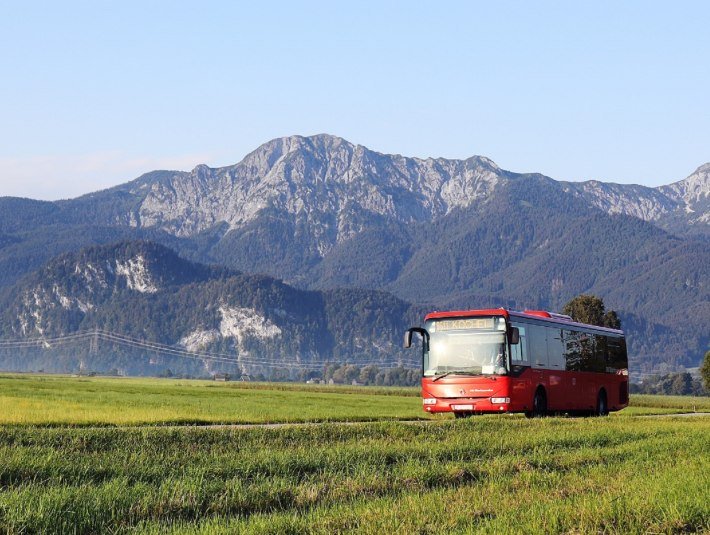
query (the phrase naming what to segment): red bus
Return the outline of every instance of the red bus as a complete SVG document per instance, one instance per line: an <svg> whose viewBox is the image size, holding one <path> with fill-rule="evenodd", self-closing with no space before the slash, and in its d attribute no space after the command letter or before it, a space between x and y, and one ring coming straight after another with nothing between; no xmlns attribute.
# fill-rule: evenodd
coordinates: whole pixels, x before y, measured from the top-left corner
<svg viewBox="0 0 710 535"><path fill-rule="evenodd" d="M422 390L424 410L431 413L452 412L459 418L481 413L522 412L529 417L559 413L605 415L628 406L628 362L624 331L573 322L569 316L534 310L519 312L502 309L437 312L427 314L423 327L410 328L405 334L404 347L411 347L414 332L421 336L423 349Z"/></svg>

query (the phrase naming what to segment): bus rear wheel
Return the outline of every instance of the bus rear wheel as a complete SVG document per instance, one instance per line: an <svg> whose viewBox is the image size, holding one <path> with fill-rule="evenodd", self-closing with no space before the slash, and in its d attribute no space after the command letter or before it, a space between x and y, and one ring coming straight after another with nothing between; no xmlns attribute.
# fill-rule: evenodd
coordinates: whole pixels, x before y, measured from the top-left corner
<svg viewBox="0 0 710 535"><path fill-rule="evenodd" d="M526 412L525 415L530 418L543 417L547 415L547 401L545 392L543 388L539 388L535 393L532 407L532 411Z"/></svg>
<svg viewBox="0 0 710 535"><path fill-rule="evenodd" d="M454 412L455 418L458 419L464 418L468 418L472 416L472 413L468 412Z"/></svg>
<svg viewBox="0 0 710 535"><path fill-rule="evenodd" d="M596 416L607 416L609 413L607 399L606 391L602 389L599 393L598 396L596 410Z"/></svg>

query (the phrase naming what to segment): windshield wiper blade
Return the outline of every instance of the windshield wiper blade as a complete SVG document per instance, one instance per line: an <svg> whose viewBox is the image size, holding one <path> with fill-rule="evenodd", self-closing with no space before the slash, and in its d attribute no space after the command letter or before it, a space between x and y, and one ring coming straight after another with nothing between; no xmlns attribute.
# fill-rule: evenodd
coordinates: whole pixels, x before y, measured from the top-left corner
<svg viewBox="0 0 710 535"><path fill-rule="evenodd" d="M432 380L432 382L434 382L455 372L445 372L445 373L435 376Z"/></svg>
<svg viewBox="0 0 710 535"><path fill-rule="evenodd" d="M462 371L450 371L436 376L432 379L432 383L444 377L448 376L452 374L459 375L480 375L479 373Z"/></svg>

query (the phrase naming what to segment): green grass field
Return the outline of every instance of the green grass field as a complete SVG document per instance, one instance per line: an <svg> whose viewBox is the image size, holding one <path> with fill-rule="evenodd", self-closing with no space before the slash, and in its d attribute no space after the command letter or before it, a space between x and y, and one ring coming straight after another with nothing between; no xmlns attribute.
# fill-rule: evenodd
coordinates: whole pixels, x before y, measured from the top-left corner
<svg viewBox="0 0 710 535"><path fill-rule="evenodd" d="M52 376L48 375L0 375L0 424L71 425L79 426L98 425L247 423L341 421L358 421L388 419L411 419L426 418L416 388L360 388L300 384L220 383L209 381Z"/></svg>
<svg viewBox="0 0 710 535"><path fill-rule="evenodd" d="M425 420L415 389L393 390L282 385L213 384L205 382L6 375L0 379L0 533L184 532L189 533L332 533L356 531L366 533L667 533L710 532L710 416L646 418L641 412L710 410L708 398L633 397L633 407L607 418L548 418L530 421L518 415L495 415L456 421L448 417ZM416 419L420 422L327 423L319 425L268 428L200 427L165 427L170 423L309 421L378 419L382 417Z"/></svg>
<svg viewBox="0 0 710 535"><path fill-rule="evenodd" d="M138 425L241 423L257 423L431 419L422 409L418 388L400 388L311 385L287 383L219 383L210 381L54 376L50 375L2 374L0 378L0 424L57 426ZM710 411L710 398L658 396L632 396L630 407L612 416Z"/></svg>

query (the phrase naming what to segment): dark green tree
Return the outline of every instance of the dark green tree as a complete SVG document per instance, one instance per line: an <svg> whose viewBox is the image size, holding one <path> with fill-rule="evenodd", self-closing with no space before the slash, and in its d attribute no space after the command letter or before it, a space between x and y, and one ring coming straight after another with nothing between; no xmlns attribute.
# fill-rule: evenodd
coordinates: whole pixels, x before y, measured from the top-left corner
<svg viewBox="0 0 710 535"><path fill-rule="evenodd" d="M710 350L705 353L703 361L700 367L700 373L705 389L710 393Z"/></svg>
<svg viewBox="0 0 710 535"><path fill-rule="evenodd" d="M693 385L692 376L688 373L678 373L673 379L670 388L670 395L693 395Z"/></svg>
<svg viewBox="0 0 710 535"><path fill-rule="evenodd" d="M608 310L610 311L605 312L603 319L603 326L616 329L621 329L621 321L617 313L613 310Z"/></svg>
<svg viewBox="0 0 710 535"><path fill-rule="evenodd" d="M665 395L686 395L703 396L709 393L704 389L700 380L695 378L686 372L659 375L654 375L645 377L642 384L632 384L631 389L632 393L640 394Z"/></svg>
<svg viewBox="0 0 710 535"><path fill-rule="evenodd" d="M572 317L574 321L587 324L619 329L621 328L621 322L616 312L612 310L605 311L605 307L602 299L594 295L581 294L568 302L563 309L563 313Z"/></svg>

